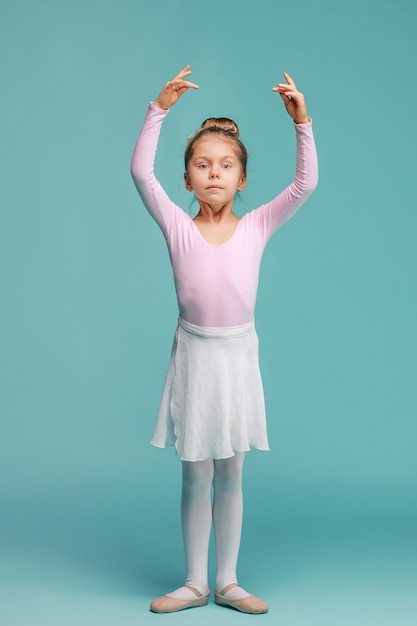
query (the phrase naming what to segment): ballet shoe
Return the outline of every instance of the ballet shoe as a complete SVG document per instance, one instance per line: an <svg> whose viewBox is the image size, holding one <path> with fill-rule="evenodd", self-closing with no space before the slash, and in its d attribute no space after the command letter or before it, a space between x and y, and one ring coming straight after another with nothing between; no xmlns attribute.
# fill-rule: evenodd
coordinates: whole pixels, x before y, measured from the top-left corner
<svg viewBox="0 0 417 626"><path fill-rule="evenodd" d="M242 612L252 614L260 614L268 612L268 605L262 600L253 595L248 596L244 598L238 599L230 598L225 595L230 589L238 585L234 583L225 587L220 593L215 590L215 602L219 605L235 609Z"/></svg>
<svg viewBox="0 0 417 626"><path fill-rule="evenodd" d="M203 606L207 604L210 596L210 590L204 596L196 589L190 586L184 585L196 595L196 599L181 599L170 597L169 594L164 595L153 600L150 606L150 610L156 613L167 613L180 611L185 609Z"/></svg>

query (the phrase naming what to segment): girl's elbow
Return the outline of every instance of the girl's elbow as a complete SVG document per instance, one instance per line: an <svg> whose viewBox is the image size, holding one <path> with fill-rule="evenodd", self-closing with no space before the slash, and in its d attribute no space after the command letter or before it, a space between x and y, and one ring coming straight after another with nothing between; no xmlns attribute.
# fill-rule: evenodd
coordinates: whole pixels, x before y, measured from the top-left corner
<svg viewBox="0 0 417 626"><path fill-rule="evenodd" d="M307 199L315 190L318 184L318 176L313 176L308 179L301 182L295 186L295 197Z"/></svg>
<svg viewBox="0 0 417 626"><path fill-rule="evenodd" d="M140 159L138 159L138 156L135 150L135 152L132 156L131 160L130 167L131 174L133 178L137 177L140 171Z"/></svg>
<svg viewBox="0 0 417 626"><path fill-rule="evenodd" d="M319 178L318 173L318 169L313 170L310 175L304 182L304 189L303 191L309 195L310 195L314 192L318 185Z"/></svg>
<svg viewBox="0 0 417 626"><path fill-rule="evenodd" d="M135 184L140 184L140 183L145 181L146 177L146 173L144 169L141 167L139 163L135 162L135 160L132 160L130 170L131 175L133 180L134 180Z"/></svg>
<svg viewBox="0 0 417 626"><path fill-rule="evenodd" d="M130 173L132 178L135 182L139 180L140 180L139 172L138 172L136 168L132 165L130 168Z"/></svg>
<svg viewBox="0 0 417 626"><path fill-rule="evenodd" d="M310 194L314 192L318 185L319 180L318 171L313 179L310 181L309 188Z"/></svg>

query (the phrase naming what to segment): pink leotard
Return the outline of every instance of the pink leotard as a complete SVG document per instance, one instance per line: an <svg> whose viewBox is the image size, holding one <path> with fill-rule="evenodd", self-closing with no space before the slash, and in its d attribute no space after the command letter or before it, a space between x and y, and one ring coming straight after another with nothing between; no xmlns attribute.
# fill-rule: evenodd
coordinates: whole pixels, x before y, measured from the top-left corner
<svg viewBox="0 0 417 626"><path fill-rule="evenodd" d="M316 187L318 178L317 159L311 122L304 124L295 124L297 143L296 175L294 181L271 201L248 213L240 220L234 234L224 244L214 245L205 240L192 218L170 199L154 175L154 162L161 125L168 112L151 103L133 154L131 170L135 184L147 209L163 231L168 246L174 277L180 316L191 324L208 327L229 327L247 324L253 320L262 254L271 235L299 209Z"/></svg>

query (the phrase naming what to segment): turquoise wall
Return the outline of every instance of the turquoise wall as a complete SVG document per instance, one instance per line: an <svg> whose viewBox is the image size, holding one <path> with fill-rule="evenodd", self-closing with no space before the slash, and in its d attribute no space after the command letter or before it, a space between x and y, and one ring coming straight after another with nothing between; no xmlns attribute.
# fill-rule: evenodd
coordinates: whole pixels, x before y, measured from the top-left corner
<svg viewBox="0 0 417 626"><path fill-rule="evenodd" d="M237 206L240 214L268 200L291 180L294 169L294 134L280 98L270 90L287 70L304 93L314 125L320 164L320 186L305 206L270 242L262 267L256 318L268 413L271 453L250 452L246 470L246 538L259 531L259 524L352 522L408 525L416 519L417 432L416 373L416 286L415 113L416 7L408 1L368 0L283 3L264 0L249 5L233 0L228 2L77 0L70 2L3 0L0 7L1 137L0 146L1 414L0 497L4 503L3 532L7 545L46 545L70 523L73 547L83 532L82 511L98 511L97 533L110 541L119 530L119 513L133 534L143 523L154 538L166 530L155 522L158 512L168 510L173 542L180 542L178 514L180 466L172 450L158 451L149 446L178 312L163 235L146 213L130 179L130 158L148 103L180 68L190 62L199 91L186 94L168 117L162 133L157 173L172 198L188 210L196 210L183 186L183 150L187 136L208 116L225 115L236 119L249 152L248 185Z"/></svg>

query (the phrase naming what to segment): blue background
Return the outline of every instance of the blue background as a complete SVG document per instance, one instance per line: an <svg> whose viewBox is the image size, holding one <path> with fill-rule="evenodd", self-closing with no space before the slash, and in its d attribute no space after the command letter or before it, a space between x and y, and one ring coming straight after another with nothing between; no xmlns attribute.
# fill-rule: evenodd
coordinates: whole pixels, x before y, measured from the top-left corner
<svg viewBox="0 0 417 626"><path fill-rule="evenodd" d="M192 212L197 208L183 187L183 151L187 136L208 116L225 115L236 119L249 152L248 185L237 205L239 215L271 198L293 178L295 153L294 133L279 97L270 90L287 70L305 94L314 125L320 160L320 186L306 205L270 242L262 267L256 318L267 404L271 453L250 452L246 461L244 530L239 571L241 584L268 600L271 610L263 619L297 626L413 624L416 612L417 557L416 292L415 110L416 9L408 0L280 3L271 0L218 2L107 0L46 1L2 0L0 7L1 135L0 147L1 410L0 489L1 509L0 618L6 626L149 624L158 618L148 612L149 600L181 584L184 571L179 514L180 465L172 450L160 451L149 446L177 316L170 266L163 237L143 208L129 176L130 158L148 103L180 68L190 62L199 91L186 94L166 119L156 169L171 198ZM211 605L164 618L176 624L243 621L248 617Z"/></svg>

